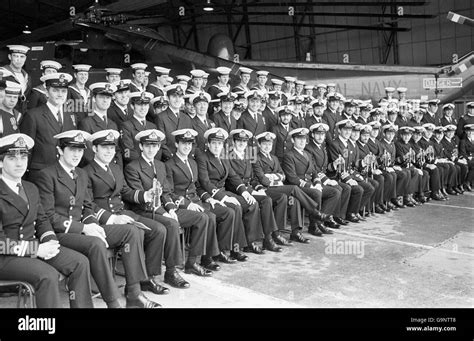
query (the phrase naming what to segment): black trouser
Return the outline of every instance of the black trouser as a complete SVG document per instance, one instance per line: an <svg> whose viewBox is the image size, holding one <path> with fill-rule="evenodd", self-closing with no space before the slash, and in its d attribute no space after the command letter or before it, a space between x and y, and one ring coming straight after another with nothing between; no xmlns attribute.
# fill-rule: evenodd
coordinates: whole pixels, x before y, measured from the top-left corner
<svg viewBox="0 0 474 341"><path fill-rule="evenodd" d="M235 198L239 201L242 213L242 219L244 227L245 233L245 238L242 238L242 236L238 236L235 240L234 247L237 242L241 248L255 241L260 240L264 237L264 233L262 227L262 222L260 216L260 211L259 204L255 203L251 205L248 204L245 199L241 196L231 192L226 191L224 192L227 196L231 196ZM235 207L235 205L225 203L231 207Z"/></svg>
<svg viewBox="0 0 474 341"><path fill-rule="evenodd" d="M369 204L370 200L373 195L375 191L375 188L368 182L363 180L361 181L357 181L359 186L363 187L363 193L360 204L359 208L359 212L360 211Z"/></svg>
<svg viewBox="0 0 474 341"><path fill-rule="evenodd" d="M322 185L323 188L321 202L322 200L321 212L331 215L336 215L342 193L342 188L338 186L334 186Z"/></svg>
<svg viewBox="0 0 474 341"><path fill-rule="evenodd" d="M425 165L424 168L429 174L429 181L430 189L432 193L437 193L441 187L441 178L440 171L438 167L436 167L432 169Z"/></svg>
<svg viewBox="0 0 474 341"><path fill-rule="evenodd" d="M347 209L346 216L347 216L354 213L358 213L360 208L361 208L362 198L364 194L364 190L363 187L358 184L356 185L349 185L351 190L349 202Z"/></svg>
<svg viewBox="0 0 474 341"><path fill-rule="evenodd" d="M121 296L115 283L108 259L108 252L105 243L97 237L84 235L75 233L57 233L60 244L75 250L85 255L89 260L92 275L104 301L109 302L116 300ZM125 225L103 225L106 235L106 239L111 249L123 248L122 259L124 266L127 285L131 285L139 283L147 278L143 249L143 235L135 226L123 224Z"/></svg>
<svg viewBox="0 0 474 341"><path fill-rule="evenodd" d="M396 173L394 172L383 171L384 183L384 201L387 202L391 200L392 199L396 199L397 177Z"/></svg>
<svg viewBox="0 0 474 341"><path fill-rule="evenodd" d="M39 308L62 308L60 299L59 280L59 272L67 277L67 286L70 292L69 299L71 308L92 308L93 304L91 296L90 271L88 258L80 253L64 246L61 246L57 255L51 259L45 260L37 258L9 256L0 255L0 279L5 280L16 280L28 282L35 288L36 295L36 306Z"/></svg>
<svg viewBox="0 0 474 341"><path fill-rule="evenodd" d="M403 169L399 170L395 170L396 176L397 174L396 189L396 196L405 196L410 193L408 187L410 182L410 177L411 175L409 170L401 168Z"/></svg>

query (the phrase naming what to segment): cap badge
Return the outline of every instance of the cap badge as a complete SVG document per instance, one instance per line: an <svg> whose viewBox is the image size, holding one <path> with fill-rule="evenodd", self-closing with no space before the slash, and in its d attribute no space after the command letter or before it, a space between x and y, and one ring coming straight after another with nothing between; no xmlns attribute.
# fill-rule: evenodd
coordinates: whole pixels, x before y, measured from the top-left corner
<svg viewBox="0 0 474 341"><path fill-rule="evenodd" d="M76 135L74 139L75 142L84 142L84 137L81 133L77 135Z"/></svg>
<svg viewBox="0 0 474 341"><path fill-rule="evenodd" d="M184 135L184 137L188 138L192 137L192 133L188 130Z"/></svg>
<svg viewBox="0 0 474 341"><path fill-rule="evenodd" d="M154 139L154 140L158 139L158 137L156 133L154 132L150 134L149 137L150 139Z"/></svg>
<svg viewBox="0 0 474 341"><path fill-rule="evenodd" d="M26 144L25 140L21 137L20 137L15 141L14 146L18 148L19 147L25 147L26 145Z"/></svg>

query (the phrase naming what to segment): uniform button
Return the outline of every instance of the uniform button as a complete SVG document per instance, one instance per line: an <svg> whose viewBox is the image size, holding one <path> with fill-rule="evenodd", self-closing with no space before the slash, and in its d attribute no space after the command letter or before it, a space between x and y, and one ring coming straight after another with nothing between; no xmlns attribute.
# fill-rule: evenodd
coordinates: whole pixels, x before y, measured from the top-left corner
<svg viewBox="0 0 474 341"><path fill-rule="evenodd" d="M20 227L20 230L23 230L23 227Z"/></svg>
<svg viewBox="0 0 474 341"><path fill-rule="evenodd" d="M24 235L22 234L21 233L19 237L22 238L23 238Z"/></svg>

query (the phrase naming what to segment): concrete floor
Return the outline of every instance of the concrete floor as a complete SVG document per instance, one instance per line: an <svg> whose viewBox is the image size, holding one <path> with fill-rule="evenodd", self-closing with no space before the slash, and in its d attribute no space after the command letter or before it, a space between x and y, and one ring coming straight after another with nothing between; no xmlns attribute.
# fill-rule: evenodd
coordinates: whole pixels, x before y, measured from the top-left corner
<svg viewBox="0 0 474 341"><path fill-rule="evenodd" d="M366 223L349 225L331 235L321 238L308 235L312 242L306 245L300 244L285 248L282 253L251 254L248 262L224 266L211 278L201 278L182 274L191 284L191 288L182 290L172 288L170 295L158 296L149 293L145 294L168 308L197 307L230 307L380 307L474 307L474 193L467 193L462 196L452 197L446 202L432 202L416 208L409 208L369 218ZM1 298L0 307L15 307L15 298ZM106 307L102 300L94 299L95 307ZM123 278L118 277L118 282L123 284ZM68 306L65 294L63 303Z"/></svg>

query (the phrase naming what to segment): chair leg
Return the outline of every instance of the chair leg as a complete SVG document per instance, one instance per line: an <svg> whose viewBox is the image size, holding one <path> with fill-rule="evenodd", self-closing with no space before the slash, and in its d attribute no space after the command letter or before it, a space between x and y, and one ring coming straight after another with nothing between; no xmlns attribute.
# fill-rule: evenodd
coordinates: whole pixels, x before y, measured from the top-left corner
<svg viewBox="0 0 474 341"><path fill-rule="evenodd" d="M184 270L184 268L186 260L185 247L186 241L185 236L185 232L184 229L180 235L181 235L182 252L183 258L183 263L182 265Z"/></svg>

